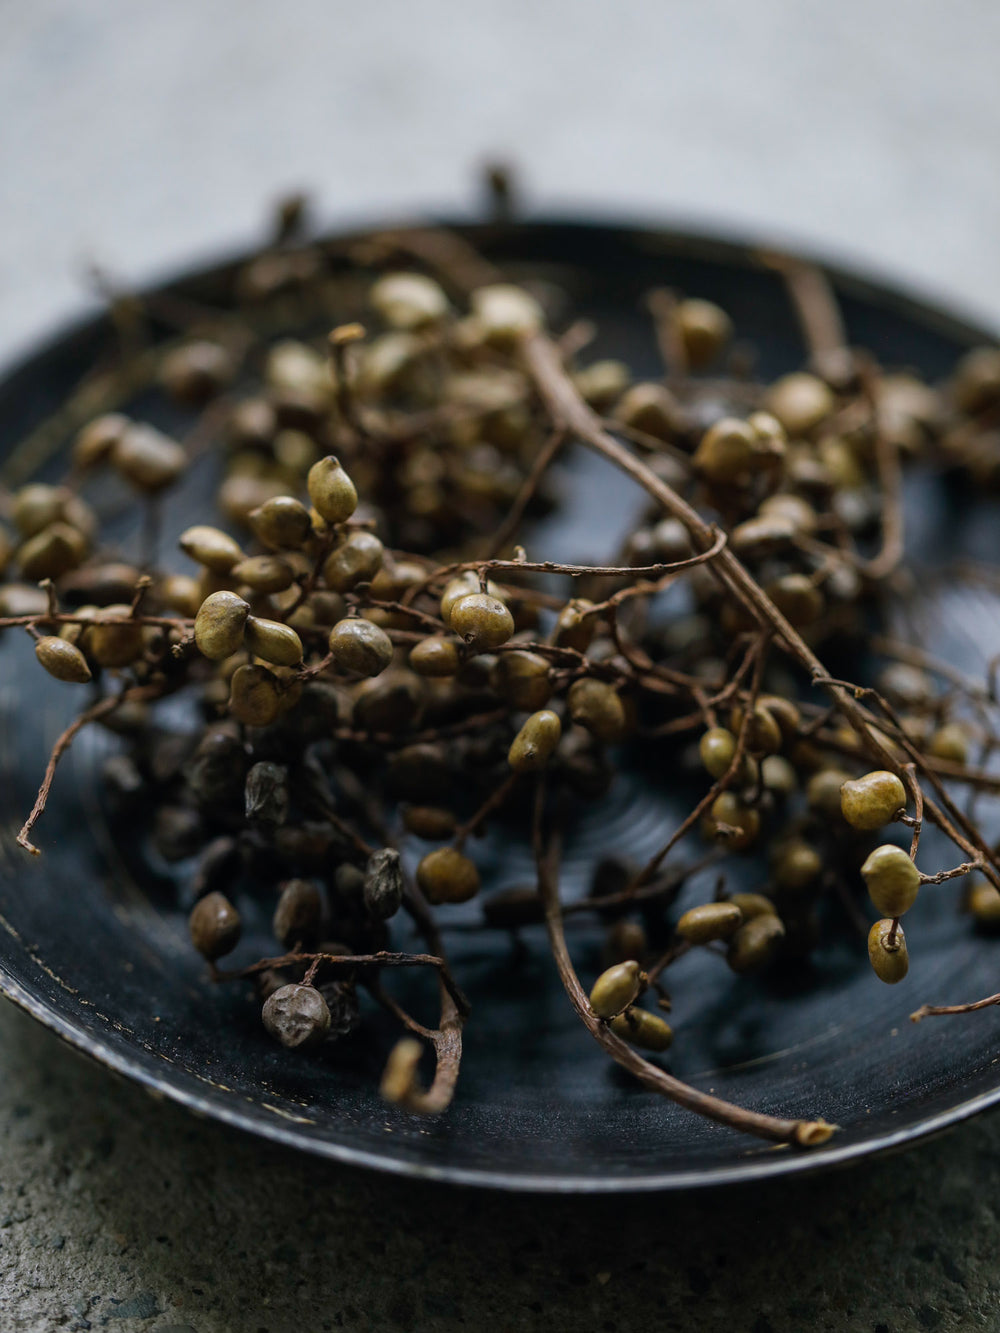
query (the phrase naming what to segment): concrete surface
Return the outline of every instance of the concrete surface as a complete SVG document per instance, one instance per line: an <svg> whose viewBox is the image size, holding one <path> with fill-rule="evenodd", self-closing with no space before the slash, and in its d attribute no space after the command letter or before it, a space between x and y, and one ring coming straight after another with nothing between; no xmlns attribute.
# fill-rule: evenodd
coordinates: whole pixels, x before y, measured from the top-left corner
<svg viewBox="0 0 1000 1333"><path fill-rule="evenodd" d="M267 198L288 187L311 186L327 221L472 204L471 167L489 153L518 159L531 205L679 215L794 237L951 295L1000 325L999 7L990 0L822 0L571 0L543 5L522 0L387 0L367 6L328 0L175 0L160 7L128 0L0 0L0 361L85 304L81 270L90 257L133 282L254 239ZM109 1328L115 1333L312 1333L322 1329L677 1330L784 1333L812 1330L1000 1330L1000 1122L974 1124L912 1154L835 1177L695 1201L673 1198L591 1204L496 1198L369 1177L292 1158L197 1122L88 1066L8 1006L0 1006L0 1333Z"/></svg>

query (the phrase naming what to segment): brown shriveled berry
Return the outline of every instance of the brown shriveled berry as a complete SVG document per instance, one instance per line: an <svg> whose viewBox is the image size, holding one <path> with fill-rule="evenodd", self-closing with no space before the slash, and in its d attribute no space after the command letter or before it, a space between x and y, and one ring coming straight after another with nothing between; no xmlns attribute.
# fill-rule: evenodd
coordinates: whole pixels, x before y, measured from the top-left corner
<svg viewBox="0 0 1000 1333"><path fill-rule="evenodd" d="M392 641L384 630L367 620L359 618L350 618L339 621L330 631L328 642L333 665L336 670L349 672L368 677L377 676L390 665L393 655Z"/></svg>
<svg viewBox="0 0 1000 1333"><path fill-rule="evenodd" d="M11 506L10 517L23 540L34 536L52 524L64 519L66 504L69 494L64 488L41 483L32 483L22 487L15 493Z"/></svg>
<svg viewBox="0 0 1000 1333"><path fill-rule="evenodd" d="M557 748L562 732L561 722L557 714L550 710L541 710L530 715L513 740L508 753L508 762L512 770L517 773L535 772L543 768Z"/></svg>
<svg viewBox="0 0 1000 1333"><path fill-rule="evenodd" d="M330 1010L324 998L315 987L301 984L291 984L280 987L269 996L262 1007L262 1018L266 1031L288 1049L301 1049L317 1045L328 1035L331 1022Z"/></svg>
<svg viewBox="0 0 1000 1333"><path fill-rule="evenodd" d="M402 817L407 831L423 839L433 841L441 841L452 836L456 827L456 820L453 812L439 807L411 805L404 809Z"/></svg>
<svg viewBox="0 0 1000 1333"><path fill-rule="evenodd" d="M701 945L717 940L729 939L743 923L743 913L737 905L730 901L703 904L687 910L677 923L676 932L680 938L692 944Z"/></svg>
<svg viewBox="0 0 1000 1333"><path fill-rule="evenodd" d="M611 1019L628 1007L638 996L645 983L645 976L639 963L633 959L615 965L603 972L594 983L589 998L591 1007L600 1018Z"/></svg>
<svg viewBox="0 0 1000 1333"><path fill-rule="evenodd" d="M841 786L841 810L844 818L855 830L872 831L882 827L891 821L895 815L906 807L906 790L901 780L896 774L883 770L874 770L856 779L849 779Z"/></svg>
<svg viewBox="0 0 1000 1333"><path fill-rule="evenodd" d="M231 951L239 940L241 932L241 920L238 911L222 893L215 891L209 893L196 903L189 916L189 933L194 947L207 959L213 962Z"/></svg>
<svg viewBox="0 0 1000 1333"><path fill-rule="evenodd" d="M393 917L402 905L404 888L403 875L399 852L393 848L382 848L371 855L366 865L363 892L365 906L372 916L381 920L387 920Z"/></svg>
<svg viewBox="0 0 1000 1333"><path fill-rule="evenodd" d="M451 609L449 620L450 627L469 645L479 651L488 651L504 645L514 632L514 621L510 611L503 601L487 593L470 593L459 599Z"/></svg>
<svg viewBox="0 0 1000 1333"><path fill-rule="evenodd" d="M341 523L351 516L357 505L357 492L351 479L335 457L327 456L313 465L307 477L307 486L311 502L321 517L329 523Z"/></svg>
<svg viewBox="0 0 1000 1333"><path fill-rule="evenodd" d="M584 677L574 682L568 693L568 707L573 722L583 727L602 743L613 743L621 739L626 732L627 718L622 699L611 684L591 677Z"/></svg>
<svg viewBox="0 0 1000 1333"><path fill-rule="evenodd" d="M427 853L417 866L417 882L422 892L432 904L464 902L475 896L480 886L480 877L474 862L462 853L451 847L443 847Z"/></svg>
<svg viewBox="0 0 1000 1333"><path fill-rule="evenodd" d="M422 676L436 678L453 676L458 670L461 663L457 644L453 641L440 636L431 636L419 642L411 649L408 660L410 668Z"/></svg>
<svg viewBox="0 0 1000 1333"><path fill-rule="evenodd" d="M195 618L194 633L196 645L201 653L210 660L221 661L237 652L243 645L245 629L250 610L249 604L232 591L219 591L205 598Z"/></svg>
<svg viewBox="0 0 1000 1333"><path fill-rule="evenodd" d="M217 528L205 525L196 525L185 530L177 540L182 551L198 563L215 573L226 574L243 558L243 553L238 543L228 534Z"/></svg>
<svg viewBox="0 0 1000 1333"><path fill-rule="evenodd" d="M375 534L364 530L358 530L348 535L327 558L323 566L323 577L328 587L339 593L348 592L360 583L371 581L382 566L384 555L384 546Z"/></svg>
<svg viewBox="0 0 1000 1333"><path fill-rule="evenodd" d="M693 370L703 368L719 355L732 336L732 323L726 312L714 303L699 299L685 299L677 304L675 311L676 326L688 363Z"/></svg>
<svg viewBox="0 0 1000 1333"><path fill-rule="evenodd" d="M246 648L252 655L278 666L295 666L302 662L303 654L302 642L295 630L282 622L258 618L251 615L246 618L244 636Z"/></svg>
<svg viewBox="0 0 1000 1333"><path fill-rule="evenodd" d="M280 944L289 947L313 942L320 928L322 912L322 898L315 884L306 879L292 879L282 884L272 923L273 933Z"/></svg>
<svg viewBox="0 0 1000 1333"><path fill-rule="evenodd" d="M752 917L741 925L731 939L727 953L727 961L731 969L738 974L753 972L762 969L772 960L785 937L785 928L778 916L772 913Z"/></svg>
<svg viewBox="0 0 1000 1333"><path fill-rule="evenodd" d="M233 674L230 684L229 711L238 720L248 726L261 727L270 725L281 713L281 700L277 677L267 668L256 664L239 666Z"/></svg>
<svg viewBox="0 0 1000 1333"><path fill-rule="evenodd" d="M609 1025L611 1030L619 1037L638 1047L655 1052L664 1052L669 1049L673 1041L673 1030L662 1018L646 1010L636 1006L631 1006L622 1013L611 1019Z"/></svg>
<svg viewBox="0 0 1000 1333"><path fill-rule="evenodd" d="M886 984L896 984L904 979L908 971L908 952L902 927L897 924L894 937L892 933L893 921L889 919L883 919L874 923L868 935L868 951L870 963L877 977Z"/></svg>
<svg viewBox="0 0 1000 1333"><path fill-rule="evenodd" d="M551 697L552 689L549 665L545 658L535 653L522 650L499 653L493 675L494 687L503 700L518 711L534 711L544 707Z"/></svg>
<svg viewBox="0 0 1000 1333"><path fill-rule="evenodd" d="M110 668L122 668L131 664L142 655L144 646L143 627L130 617L130 606L112 605L95 612L91 624L86 627L83 645L88 657L100 666ZM120 623L105 623L116 619Z"/></svg>
<svg viewBox="0 0 1000 1333"><path fill-rule="evenodd" d="M83 653L73 644L57 636L46 636L37 640L35 644L36 656L43 667L49 674L59 680L70 683L85 683L93 677Z"/></svg>
<svg viewBox="0 0 1000 1333"><path fill-rule="evenodd" d="M885 844L872 851L862 866L861 871L872 901L879 912L888 917L898 917L908 911L916 899L920 885L920 874L912 860L903 849L893 844Z"/></svg>
<svg viewBox="0 0 1000 1333"><path fill-rule="evenodd" d="M303 546L311 535L312 527L309 511L299 500L287 495L279 495L267 500L248 514L249 526L261 542L272 548L295 550Z"/></svg>

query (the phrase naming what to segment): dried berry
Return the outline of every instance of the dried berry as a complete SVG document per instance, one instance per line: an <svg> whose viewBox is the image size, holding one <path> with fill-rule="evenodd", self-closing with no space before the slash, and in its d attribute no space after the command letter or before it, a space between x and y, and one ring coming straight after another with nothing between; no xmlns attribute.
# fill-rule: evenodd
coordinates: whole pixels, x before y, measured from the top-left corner
<svg viewBox="0 0 1000 1333"><path fill-rule="evenodd" d="M299 984L290 984L281 987L268 997L262 1008L263 1023L269 1035L286 1047L292 1049L308 1048L319 1044L328 1034L331 1022L330 1010L324 998L315 987Z"/></svg>
<svg viewBox="0 0 1000 1333"><path fill-rule="evenodd" d="M241 930L240 914L224 895L218 892L210 892L196 903L189 916L189 931L193 945L203 957L213 962L231 951L239 941Z"/></svg>

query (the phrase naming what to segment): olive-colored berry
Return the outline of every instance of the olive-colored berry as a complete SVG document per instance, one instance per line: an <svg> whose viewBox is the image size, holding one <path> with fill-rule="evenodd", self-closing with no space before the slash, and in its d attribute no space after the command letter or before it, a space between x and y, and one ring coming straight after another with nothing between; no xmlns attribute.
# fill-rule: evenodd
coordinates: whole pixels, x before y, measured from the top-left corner
<svg viewBox="0 0 1000 1333"><path fill-rule="evenodd" d="M443 847L427 853L419 863L416 871L418 886L432 904L465 902L475 896L480 886L480 877L474 862L462 853L451 847Z"/></svg>
<svg viewBox="0 0 1000 1333"><path fill-rule="evenodd" d="M699 743L699 751L702 763L710 775L717 780L728 771L735 755L737 742L731 731L721 727L709 728L703 735Z"/></svg>
<svg viewBox="0 0 1000 1333"><path fill-rule="evenodd" d="M612 1018L609 1023L610 1029L619 1037L638 1047L655 1052L665 1052L673 1043L673 1030L662 1018L646 1010L636 1006L631 1006L622 1013Z"/></svg>
<svg viewBox="0 0 1000 1333"><path fill-rule="evenodd" d="M250 527L261 542L272 548L294 550L305 544L311 534L312 526L309 510L298 500L290 496L280 495L269 499L249 513L248 518Z"/></svg>
<svg viewBox="0 0 1000 1333"><path fill-rule="evenodd" d="M823 865L819 852L802 838L790 838L779 843L772 856L771 871L775 886L780 890L790 893L800 892L815 883L822 871Z"/></svg>
<svg viewBox="0 0 1000 1333"><path fill-rule="evenodd" d="M718 796L711 807L711 815L716 824L724 827L717 828L715 834L724 845L734 850L741 851L747 849L755 842L760 830L760 814L756 808L747 806L733 792L725 791Z"/></svg>
<svg viewBox="0 0 1000 1333"><path fill-rule="evenodd" d="M699 299L687 299L678 303L675 312L676 325L688 363L693 370L703 368L719 355L732 336L732 323L727 313L714 303Z"/></svg>
<svg viewBox="0 0 1000 1333"><path fill-rule="evenodd" d="M282 884L272 923L273 933L280 944L289 947L312 942L316 937L320 927L322 914L322 899L316 884L304 879L292 879Z"/></svg>
<svg viewBox="0 0 1000 1333"><path fill-rule="evenodd" d="M552 641L558 646L569 648L579 652L586 652L594 639L598 625L598 617L591 613L594 605L589 599L575 598L566 604L559 613Z"/></svg>
<svg viewBox="0 0 1000 1333"><path fill-rule="evenodd" d="M56 579L80 565L86 556L88 547L86 539L77 529L62 521L56 521L25 541L18 550L17 557L23 577L28 580L37 581L46 578Z"/></svg>
<svg viewBox="0 0 1000 1333"><path fill-rule="evenodd" d="M754 432L747 423L735 418L723 418L712 426L704 435L693 456L693 463L698 472L710 482L726 485L738 485L744 482L756 466L756 445Z"/></svg>
<svg viewBox="0 0 1000 1333"><path fill-rule="evenodd" d="M829 416L835 405L834 395L827 385L815 376L805 372L796 372L783 377L772 385L766 397L767 409L778 419L791 438L807 434Z"/></svg>
<svg viewBox="0 0 1000 1333"><path fill-rule="evenodd" d="M182 474L187 464L187 456L180 444L149 425L133 422L123 434L113 450L112 461L116 469L137 488L150 494L154 494L173 484Z"/></svg>
<svg viewBox="0 0 1000 1333"><path fill-rule="evenodd" d="M357 492L353 482L336 458L328 455L310 467L307 479L307 487L312 504L320 516L329 523L341 523L351 516L357 505Z"/></svg>
<svg viewBox="0 0 1000 1333"><path fill-rule="evenodd" d="M493 684L498 694L513 708L519 711L535 711L544 707L551 697L552 687L549 663L544 657L530 651L516 650L499 654L493 674Z"/></svg>
<svg viewBox="0 0 1000 1333"><path fill-rule="evenodd" d="M275 665L282 666L295 666L302 662L303 654L302 642L295 630L282 622L258 618L251 615L246 618L244 637L246 647L251 654Z"/></svg>
<svg viewBox="0 0 1000 1333"><path fill-rule="evenodd" d="M872 901L879 912L888 917L898 917L908 911L916 899L920 885L920 874L913 861L903 849L893 844L885 844L873 850L862 866L861 871Z"/></svg>
<svg viewBox="0 0 1000 1333"><path fill-rule="evenodd" d="M841 786L841 810L846 821L857 830L870 831L880 828L891 821L896 814L906 806L906 790L900 778L893 773L883 770L874 770L856 779L849 779Z"/></svg>
<svg viewBox="0 0 1000 1333"><path fill-rule="evenodd" d="M645 982L645 976L638 961L632 959L615 965L603 972L594 983L589 998L591 1007L598 1016L605 1019L611 1019L624 1010L637 998Z"/></svg>
<svg viewBox="0 0 1000 1333"><path fill-rule="evenodd" d="M613 743L621 739L627 729L627 717L621 697L611 684L591 677L584 677L574 682L569 691L567 699L570 715L573 721L587 730L598 740L605 743Z"/></svg>
<svg viewBox="0 0 1000 1333"><path fill-rule="evenodd" d="M178 544L183 551L198 563L215 573L226 574L243 558L243 553L238 543L228 534L217 528L206 525L196 525L185 530L178 539Z"/></svg>
<svg viewBox="0 0 1000 1333"><path fill-rule="evenodd" d="M261 727L270 725L278 717L282 710L278 678L267 668L257 664L246 664L238 667L232 677L230 684L229 711L238 720L248 726Z"/></svg>
<svg viewBox="0 0 1000 1333"><path fill-rule="evenodd" d="M229 900L220 892L213 891L202 898L196 903L189 916L189 933L194 946L207 960L214 961L230 952L239 941L242 925L239 913Z"/></svg>
<svg viewBox="0 0 1000 1333"><path fill-rule="evenodd" d="M72 457L74 465L81 469L88 469L107 461L117 447L126 430L131 423L123 414L109 413L94 419L80 430L73 444Z"/></svg>
<svg viewBox="0 0 1000 1333"><path fill-rule="evenodd" d="M874 923L868 935L868 952L871 965L877 977L886 984L897 984L906 977L908 970L908 951L902 926L896 925L894 938L892 934L893 919L883 919Z"/></svg>
<svg viewBox="0 0 1000 1333"><path fill-rule="evenodd" d="M1000 892L986 880L979 880L970 884L965 900L965 908L973 917L977 925L989 933L1000 931Z"/></svg>
<svg viewBox="0 0 1000 1333"><path fill-rule="evenodd" d="M405 808L402 815L404 825L409 832L420 838L431 841L441 841L452 836L456 827L456 818L452 811L432 806L411 805Z"/></svg>
<svg viewBox="0 0 1000 1333"><path fill-rule="evenodd" d="M561 721L556 713L546 709L533 713L525 722L511 744L508 754L508 762L512 770L518 773L535 772L543 768L556 750L562 733Z"/></svg>
<svg viewBox="0 0 1000 1333"><path fill-rule="evenodd" d="M743 923L743 913L737 905L730 901L701 904L686 911L677 922L676 933L682 939L694 945L702 945L716 940L729 939Z"/></svg>
<svg viewBox="0 0 1000 1333"><path fill-rule="evenodd" d="M745 922L763 915L776 915L776 908L774 902L766 895L750 892L738 892L730 895L727 901L738 907L742 913Z"/></svg>
<svg viewBox="0 0 1000 1333"><path fill-rule="evenodd" d="M419 675L434 678L449 677L455 675L461 664L458 645L452 640L439 636L432 636L418 642L411 650L408 659L410 668Z"/></svg>
<svg viewBox="0 0 1000 1333"><path fill-rule="evenodd" d="M195 619L194 634L197 647L204 656L214 661L221 661L237 652L243 644L245 629L250 610L249 604L232 591L219 591L208 596L201 605Z"/></svg>
<svg viewBox="0 0 1000 1333"><path fill-rule="evenodd" d="M295 577L292 565L285 560L275 555L260 555L240 560L231 570L232 579L239 585L245 586L262 595L270 595L284 592L292 586Z"/></svg>
<svg viewBox="0 0 1000 1333"><path fill-rule="evenodd" d="M84 649L91 660L104 667L118 669L131 665L141 656L144 648L143 626L130 617L130 607L122 604L108 606L94 613L91 624L87 626L83 643Z"/></svg>
<svg viewBox="0 0 1000 1333"><path fill-rule="evenodd" d="M469 594L459 599L451 609L449 620L450 628L471 646L480 651L488 651L504 645L514 632L514 621L510 611L503 601L487 593L478 592Z"/></svg>
<svg viewBox="0 0 1000 1333"><path fill-rule="evenodd" d="M741 925L731 939L727 953L727 961L730 968L738 974L750 973L762 969L773 959L785 937L785 926L776 915L770 913L752 917Z"/></svg>
<svg viewBox="0 0 1000 1333"><path fill-rule="evenodd" d="M36 641L35 646L36 657L47 672L58 680L71 683L85 683L93 677L85 657L78 647L57 636L44 636Z"/></svg>
<svg viewBox="0 0 1000 1333"><path fill-rule="evenodd" d="M390 665L393 655L392 641L382 628L363 618L349 618L340 621L330 630L328 642L335 669L369 677L377 676Z"/></svg>
<svg viewBox="0 0 1000 1333"><path fill-rule="evenodd" d="M825 768L819 770L810 777L806 789L806 798L809 808L819 814L832 819L841 813L841 791L845 783L850 780L850 775L839 769Z"/></svg>
<svg viewBox="0 0 1000 1333"><path fill-rule="evenodd" d="M327 558L323 566L323 578L328 587L339 593L347 593L360 583L371 581L381 568L384 556L384 546L375 534L364 530L359 530L349 534Z"/></svg>

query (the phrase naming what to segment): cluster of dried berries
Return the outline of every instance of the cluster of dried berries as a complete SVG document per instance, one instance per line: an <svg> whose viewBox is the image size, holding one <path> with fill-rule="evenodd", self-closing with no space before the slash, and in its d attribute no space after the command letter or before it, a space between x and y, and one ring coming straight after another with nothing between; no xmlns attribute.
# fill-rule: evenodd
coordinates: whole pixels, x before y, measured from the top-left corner
<svg viewBox="0 0 1000 1333"><path fill-rule="evenodd" d="M236 310L164 309L183 329L168 345L130 353L145 379L196 416L184 441L81 393L70 471L62 484L28 483L9 493L0 543L0 627L26 629L49 676L94 690L94 698L58 741L20 841L28 850L59 759L84 724L101 722L128 742L105 766L116 804L149 825L157 855L190 869L190 937L217 979L253 979L267 1032L286 1047L315 1047L358 1026L362 991L435 1049L437 1072L428 1090L417 1081L421 1043L405 1036L387 1056L382 1093L412 1111L442 1111L454 1095L468 1006L446 960L440 907L481 893L473 839L488 822L533 843L538 886L500 890L482 899L483 928L509 930L544 922L569 997L596 1040L649 1087L734 1128L805 1146L826 1140L832 1126L747 1112L685 1085L636 1050L663 1053L673 1040L663 974L688 949L711 949L740 975L815 949L825 903L858 914L862 879L878 917L867 936L872 969L886 983L905 977L909 959L900 920L923 885L978 872L965 901L984 927L1000 923L1000 859L952 794L956 784L995 796L993 693L887 633L884 607L904 560L901 470L911 460L959 461L978 480L993 475L1000 405L1000 351L974 351L941 390L846 347L833 300L819 273L782 264L811 346L810 367L767 385L722 372L733 327L718 305L661 291L649 303L666 366L662 379L636 382L621 361L585 361L586 327L551 333L543 294L511 283L449 233L374 235L335 271L324 247L292 244L297 209L285 208L277 241L234 275ZM634 741L700 795L647 863L602 862L586 898L559 897L559 850L568 810L604 799ZM577 443L600 452L647 492L616 564L572 566L530 559L532 522L553 507L552 463ZM132 562L108 546L99 516L109 476L130 488L144 515L144 554ZM608 920L608 967L586 994L568 954L563 919L586 911ZM216 516L164 537L161 497L210 461ZM392 967L431 968L440 983L441 1021L429 1030L405 1012L382 984ZM241 938L241 894L270 897L279 955L220 972ZM673 910L689 866L669 859L682 840L701 835L720 874L715 899ZM818 654L865 638L885 665L876 688L859 689L827 672ZM962 864L930 875L916 864L921 830L929 820L960 849ZM728 889L727 865L754 856L764 865L759 892ZM156 706L169 697L188 701L197 725L172 731ZM336 326L324 341L287 335L304 314ZM115 307L126 342L144 309L130 298ZM403 952L398 915L424 937L426 953Z"/></svg>

